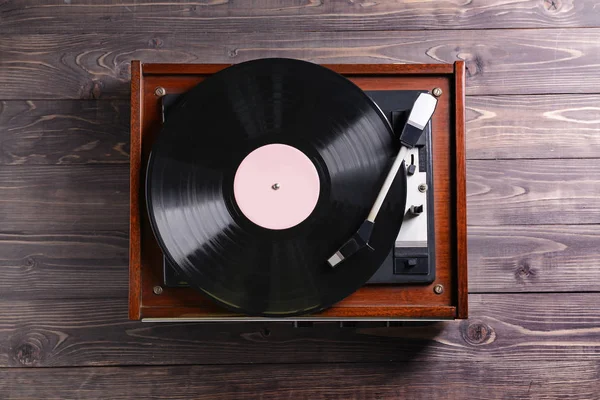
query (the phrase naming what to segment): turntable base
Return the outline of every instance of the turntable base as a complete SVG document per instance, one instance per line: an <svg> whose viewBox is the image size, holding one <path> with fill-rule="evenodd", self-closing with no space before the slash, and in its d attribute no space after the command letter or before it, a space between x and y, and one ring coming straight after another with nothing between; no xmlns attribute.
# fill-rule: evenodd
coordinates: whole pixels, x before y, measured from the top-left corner
<svg viewBox="0 0 600 400"><path fill-rule="evenodd" d="M465 70L463 61L454 64L394 65L325 65L329 68L347 77L364 90L442 90L432 124L435 200L434 204L436 269L435 282L427 284L366 285L339 303L320 313L294 318L294 320L405 320L409 319L430 320L467 318L466 180L465 172L464 103ZM163 257L152 233L146 210L144 195L145 168L153 141L162 126L161 97L165 94L183 93L210 75L228 66L224 64L144 64L133 60L131 76L130 252L129 317L135 320L252 320L259 319L234 314L219 307L195 290L187 287L163 287Z"/></svg>

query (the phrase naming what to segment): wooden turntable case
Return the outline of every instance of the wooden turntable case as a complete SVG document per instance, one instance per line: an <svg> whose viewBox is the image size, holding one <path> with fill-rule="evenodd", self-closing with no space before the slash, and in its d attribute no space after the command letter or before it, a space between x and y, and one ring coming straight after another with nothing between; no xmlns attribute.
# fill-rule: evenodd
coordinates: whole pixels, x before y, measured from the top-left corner
<svg viewBox="0 0 600 400"><path fill-rule="evenodd" d="M468 313L467 266L465 133L464 98L465 72L464 62L460 61L453 64L381 64L375 65L353 64L324 65L348 78L364 90L432 90L437 87L442 91L432 123L435 200L434 208L435 230L436 280L431 284L370 285L363 287L342 301L322 312L291 320L374 320L443 319L466 318ZM210 75L230 65L226 64L145 64L133 60L131 67L131 117L129 310L129 319L160 320L165 319L202 320L251 320L262 319L235 314L223 309L192 288L163 288L162 253L152 233L147 214L144 196L145 168L154 138L161 129L161 95L185 92Z"/></svg>

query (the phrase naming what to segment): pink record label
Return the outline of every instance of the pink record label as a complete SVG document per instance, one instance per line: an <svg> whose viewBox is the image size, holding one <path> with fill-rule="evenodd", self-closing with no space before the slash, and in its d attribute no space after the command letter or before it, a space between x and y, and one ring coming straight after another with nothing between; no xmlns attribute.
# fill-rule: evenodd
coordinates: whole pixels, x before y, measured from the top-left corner
<svg viewBox="0 0 600 400"><path fill-rule="evenodd" d="M282 144L269 144L256 149L246 156L237 169L234 179L234 197L242 213L255 224L268 229L279 230L290 228L297 225L303 221L311 214L315 207L320 193L320 182L316 168L310 159L301 151L291 146Z"/></svg>

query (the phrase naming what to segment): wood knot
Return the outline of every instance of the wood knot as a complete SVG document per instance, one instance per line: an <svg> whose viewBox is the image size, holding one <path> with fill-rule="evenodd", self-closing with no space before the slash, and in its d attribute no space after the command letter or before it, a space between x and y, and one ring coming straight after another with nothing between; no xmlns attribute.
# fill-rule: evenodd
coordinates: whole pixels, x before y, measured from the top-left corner
<svg viewBox="0 0 600 400"><path fill-rule="evenodd" d="M121 63L117 68L117 78L122 80L126 80L130 78L131 74L131 67L130 63Z"/></svg>
<svg viewBox="0 0 600 400"><path fill-rule="evenodd" d="M80 99L99 99L102 94L103 82L95 80L91 80L82 86L80 90Z"/></svg>
<svg viewBox="0 0 600 400"><path fill-rule="evenodd" d="M155 37L151 39L150 40L148 43L149 47L156 49L162 48L164 44L163 40L157 37Z"/></svg>
<svg viewBox="0 0 600 400"><path fill-rule="evenodd" d="M238 54L238 49L236 48L234 49L232 49L228 51L228 56L231 58L233 58L237 56Z"/></svg>
<svg viewBox="0 0 600 400"><path fill-rule="evenodd" d="M465 66L468 78L476 75L483 74L485 66L484 60L481 56L477 54L473 54L466 58L465 59Z"/></svg>
<svg viewBox="0 0 600 400"><path fill-rule="evenodd" d="M562 1L560 0L543 0L543 5L545 9L546 10L550 12L555 12L559 11L562 6Z"/></svg>
<svg viewBox="0 0 600 400"><path fill-rule="evenodd" d="M14 354L14 358L18 364L25 366L31 366L37 363L40 359L40 349L37 347L29 343L24 343L17 347Z"/></svg>
<svg viewBox="0 0 600 400"><path fill-rule="evenodd" d="M24 259L25 266L24 264L24 266L27 271L31 271L32 270L36 267L37 263L34 257L30 256L29 256Z"/></svg>
<svg viewBox="0 0 600 400"><path fill-rule="evenodd" d="M532 268L528 259L520 261L516 268L514 274L516 280L519 284L523 284L536 278L537 271L533 268Z"/></svg>
<svg viewBox="0 0 600 400"><path fill-rule="evenodd" d="M495 332L491 326L480 321L464 321L461 325L461 333L464 340L468 343L474 346L486 345L494 342L496 338Z"/></svg>

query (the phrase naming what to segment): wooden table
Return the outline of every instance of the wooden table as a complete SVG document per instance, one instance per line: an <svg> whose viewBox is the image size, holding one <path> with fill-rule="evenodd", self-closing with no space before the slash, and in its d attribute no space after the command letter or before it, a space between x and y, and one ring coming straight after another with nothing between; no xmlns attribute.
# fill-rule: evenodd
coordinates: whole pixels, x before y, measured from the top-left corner
<svg viewBox="0 0 600 400"><path fill-rule="evenodd" d="M600 9L594 1L534 0L464 2L310 1L207 2L136 2L60 0L43 2L25 0L0 2L0 398L258 398L461 398L598 398L600 394L600 114ZM269 56L296 57L319 63L418 63L467 61L467 145L470 320L383 328L369 323L351 327L325 323L306 328L285 323L213 324L147 324L127 321L129 109L129 61L227 63Z"/></svg>

